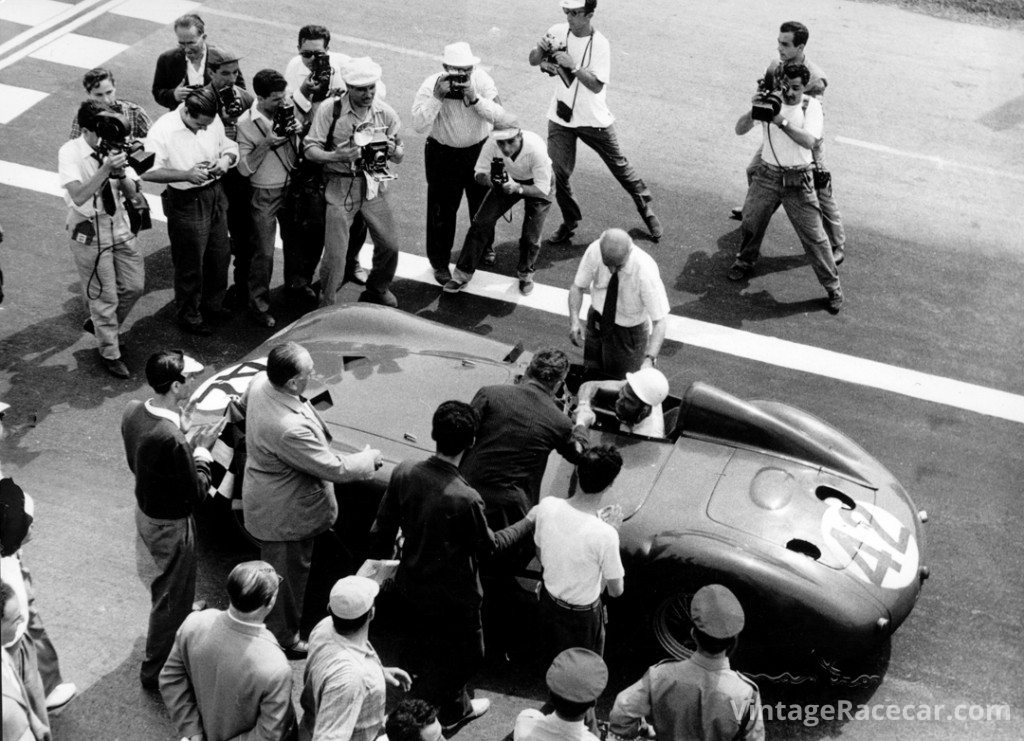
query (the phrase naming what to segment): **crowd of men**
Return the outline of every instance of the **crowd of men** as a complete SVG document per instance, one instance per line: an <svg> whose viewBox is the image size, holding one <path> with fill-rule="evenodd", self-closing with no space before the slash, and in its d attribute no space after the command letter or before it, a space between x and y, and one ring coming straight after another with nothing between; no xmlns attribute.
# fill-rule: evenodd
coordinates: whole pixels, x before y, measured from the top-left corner
<svg viewBox="0 0 1024 741"><path fill-rule="evenodd" d="M131 375L120 354L118 330L145 286L137 235L150 224L139 180L160 184L174 271L174 300L178 325L184 332L207 336L241 309L265 329L277 325L270 293L277 233L281 237L284 266L284 300L302 309L333 305L344 283L362 286L361 301L398 306L391 288L402 244L388 186L405 154L400 115L387 101L381 66L368 57L355 58L330 50L331 31L316 24L299 29L297 53L284 72L261 68L247 84L239 68L239 55L221 44L208 43L204 21L188 13L173 22L178 46L160 55L153 80L152 97L168 111L152 121L140 105L117 97L114 75L106 69L90 70L82 80L88 95L59 154L59 173L69 209L67 227L89 317L83 328L96 335L101 362L111 374L125 379ZM611 53L608 39L593 25L597 0L560 0L566 22L552 25L528 53L528 62L554 78L546 136L522 128L466 41L445 45L441 70L426 77L412 103L412 128L426 135L424 162L427 195L426 252L437 283L449 294L464 290L478 268L495 264L495 223L522 200L523 217L516 271L522 296L532 293L537 260L544 244L565 245L577 234L584 216L571 184L578 140L593 148L634 202L654 243L664 236L650 190L622 151L607 100ZM768 223L780 204L786 211L835 312L844 302L837 269L845 257L845 233L824 160L821 98L828 83L823 72L803 55L810 34L802 23L786 22L779 31L779 59L768 66L752 109L738 119L735 132L742 135L760 123L764 142L747 168L748 190L744 206L732 214L742 220L740 248L727 278L743 282L753 273ZM460 253L452 266L458 211L465 196L470 224ZM562 217L558 227L542 241L547 214L555 203ZM363 269L358 256L368 236L373 240L372 270ZM570 310L576 318L581 297L574 289ZM593 255L583 261L593 270Z"/></svg>
<svg viewBox="0 0 1024 741"><path fill-rule="evenodd" d="M625 592L614 493L624 461L614 446L590 446L588 432L602 407L627 433L664 438L668 380L656 367L670 307L657 262L622 229L608 229L587 247L568 292L569 340L583 348L586 371L611 380L584 382L570 415L554 400L570 369L566 353L554 348L536 352L521 384L483 387L471 401L445 400L432 415L433 457L396 466L370 533L370 557L391 559L401 532L401 556L393 581L401 612L399 667L384 667L369 638L380 583L363 575L334 574L324 600L307 587L339 515L334 485L367 480L383 465L382 453L371 447L344 457L331 448L328 428L303 394L315 369L311 354L294 342L277 346L232 412L245 418L246 458L241 496L247 530L260 542L260 560L238 564L227 579L228 610L203 610L196 600L195 513L211 485L211 450L228 421L191 430L181 411L203 366L178 350L154 353L144 368L152 397L130 403L121 422L126 459L136 479L136 527L157 568L140 682L161 695L180 734L191 739L265 738L430 739L452 736L489 709L470 687L486 653L506 653L503 641L517 617L511 595L516 574L534 553L542 565L540 654L551 696L542 710L523 710L512 733L515 739L594 738L594 706L606 687L604 601ZM283 245L284 299L303 308L333 305L345 282L363 287L360 301L398 306L391 288L401 244L388 186L405 154L401 118L388 102L379 64L331 51L328 28L305 25L286 70L260 69L246 83L236 52L207 42L204 20L189 13L173 23L178 45L158 58L151 94L167 111L153 121L141 106L118 97L113 73L95 68L82 79L87 96L58 155L71 249L102 364L115 377L131 377L120 353L119 329L145 287L138 233L151 225L139 180L160 184L171 249L176 320L182 331L206 337L242 309L262 328L276 327L271 286L277 233ZM556 203L562 220L546 242L565 245L579 232L584 213L571 188L578 139L591 147L630 196L654 243L664 236L650 190L622 152L606 98L611 56L609 40L593 26L597 0L559 0L566 21L551 26L528 53L528 62L553 78L546 136L522 128L466 42L445 45L441 70L425 78L412 103L412 127L425 134L426 250L436 281L447 294L464 290L478 267L495 263L495 223L522 200L524 213L516 274L521 295L531 294L547 214ZM727 277L738 282L751 276L770 217L783 205L835 312L844 302L836 267L845 259L845 237L822 152L824 73L805 58L807 27L788 21L779 30L779 55L735 129L743 135L760 122L764 141L748 168L739 251ZM709 584L692 599L694 657L655 666L614 700L610 733L630 739L653 728L659 738L763 738L757 688L727 662L744 622L743 610L728 588ZM74 697L32 602L31 579L20 552L32 520L31 501L10 479L0 479L3 508L3 646L4 738L47 739L49 717ZM541 500L538 494L548 455L555 450L576 466L574 494ZM300 714L293 706L290 660L306 660ZM452 263L458 213L465 196L470 224L458 258ZM386 686L397 687L407 697L386 714ZM359 253L369 235L373 241L372 270L360 266ZM591 295L589 314L580 317L585 292Z"/></svg>

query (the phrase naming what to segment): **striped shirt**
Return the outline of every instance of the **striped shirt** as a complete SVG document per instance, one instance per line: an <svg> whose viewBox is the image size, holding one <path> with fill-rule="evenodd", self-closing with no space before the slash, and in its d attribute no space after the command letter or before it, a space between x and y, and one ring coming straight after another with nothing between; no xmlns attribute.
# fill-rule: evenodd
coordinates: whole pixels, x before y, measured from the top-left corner
<svg viewBox="0 0 1024 741"><path fill-rule="evenodd" d="M309 651L301 700L304 713L302 721L303 737L318 741L333 739L344 739L354 741L374 741L383 728L385 720L386 687L383 667L377 654L369 643L356 643L334 631L333 620L328 615L315 626L309 637Z"/></svg>
<svg viewBox="0 0 1024 741"><path fill-rule="evenodd" d="M500 104L495 102L498 92L493 80L484 70L474 69L471 74L471 82L478 96L477 102L471 106L461 99L437 99L433 93L436 82L445 72L436 73L426 78L416 94L412 109L414 129L420 133L429 132L429 136L440 144L455 148L465 148L475 145L488 136L494 123L505 113Z"/></svg>
<svg viewBox="0 0 1024 741"><path fill-rule="evenodd" d="M127 120L131 139L145 139L151 125L151 121L147 113L141 106L126 100L116 100L112 106ZM82 133L76 117L72 123L69 139L75 139Z"/></svg>

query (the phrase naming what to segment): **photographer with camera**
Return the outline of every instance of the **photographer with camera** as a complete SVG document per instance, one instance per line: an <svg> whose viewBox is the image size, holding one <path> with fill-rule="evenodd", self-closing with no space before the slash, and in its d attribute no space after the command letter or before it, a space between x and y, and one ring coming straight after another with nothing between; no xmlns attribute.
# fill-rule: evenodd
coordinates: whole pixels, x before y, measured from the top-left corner
<svg viewBox="0 0 1024 741"><path fill-rule="evenodd" d="M551 202L552 165L542 138L533 132L525 131L513 119L496 125L489 140L480 153L475 166L476 182L490 188L473 218L452 278L442 287L446 293L455 293L462 290L470 281L487 245L493 242L496 221L520 201L524 201L524 219L519 244L520 255L517 270L520 293L525 296L533 292L535 263L540 250L540 236Z"/></svg>
<svg viewBox="0 0 1024 741"><path fill-rule="evenodd" d="M768 89L778 89L781 85L781 67L790 64L801 64L807 67L810 76L803 94L816 98L821 104L828 82L825 72L806 58L805 47L809 38L809 31L804 24L794 21L788 21L781 24L778 39L779 58L769 64L759 86ZM833 194L831 174L827 169L824 159L824 139L820 139L812 152L816 174L815 184L823 219L823 225L829 240L837 267L845 258L845 234L840 213ZM754 155L746 170L748 186L760 161L760 148ZM742 219L742 208L733 208L731 218Z"/></svg>
<svg viewBox="0 0 1024 741"><path fill-rule="evenodd" d="M286 80L280 73L271 69L264 69L254 75L252 82L257 98L255 103L237 122L237 137L240 157L237 172L248 179L251 189L250 215L253 229L252 242L253 253L248 282L249 308L255 321L262 326L272 328L277 322L270 313L270 282L272 277L275 242L275 223L279 225L286 255L295 237L292 219L286 208L287 192L290 176L297 163L301 126L295 118L291 102L285 98Z"/></svg>
<svg viewBox="0 0 1024 741"><path fill-rule="evenodd" d="M90 99L79 106L78 121L82 135L61 145L58 154L58 172L68 208L66 227L70 234L70 248L79 274L83 296L90 316L85 328L96 336L101 363L112 376L127 379L131 372L121 358L118 333L122 324L144 289L144 267L125 203L125 198L140 198L136 173L128 165L128 158L116 136L127 134L128 124L119 114Z"/></svg>
<svg viewBox="0 0 1024 741"><path fill-rule="evenodd" d="M223 306L230 252L227 229L227 200L220 180L227 171L236 165L238 158L238 145L225 135L223 124L218 116L219 102L216 92L210 87L202 87L190 92L179 109L166 113L155 122L147 139L147 146L157 154L154 169L145 174L143 180L167 184L162 196L174 269L174 285L178 325L184 332L208 337L213 332L209 322L226 318Z"/></svg>
<svg viewBox="0 0 1024 741"><path fill-rule="evenodd" d="M361 213L373 238L373 266L359 300L397 307L397 300L389 288L397 268L398 258L397 226L388 199L387 180L394 178L387 170L387 161L400 163L405 155L400 136L401 122L393 108L376 98L376 85L381 76L381 67L368 57L352 59L340 71L347 90L319 107L304 142L306 156L313 162L322 164L325 177L326 221L324 253L320 268L321 306L334 305L338 291L356 263L361 244L351 244L349 230L355 216Z"/></svg>
<svg viewBox="0 0 1024 741"><path fill-rule="evenodd" d="M149 116L141 106L130 101L118 99L116 95L115 79L110 71L104 68L94 68L85 73L82 82L89 98L98 103L108 106L124 117L128 125L130 140L141 140L145 138L151 124ZM72 123L69 139L73 139L81 135L81 131L76 116Z"/></svg>
<svg viewBox="0 0 1024 741"><path fill-rule="evenodd" d="M252 229L250 210L251 193L248 179L234 168L226 173L222 181L228 204L227 219L231 253L233 260L232 281L225 298L225 305L232 309L246 309L249 305L249 281L250 267L253 256ZM221 46L208 45L207 54L207 67L210 77L210 84L219 98L219 115L227 137L237 142L236 124L240 116L252 107L255 101L253 94L237 85L239 55Z"/></svg>
<svg viewBox="0 0 1024 741"><path fill-rule="evenodd" d="M203 19L196 14L190 13L181 16L174 21L174 30L178 43L176 47L161 54L158 58L152 88L154 99L161 105L171 110L177 109L191 91L210 83L210 71L207 66L207 48L205 26ZM239 72L236 83L244 89L246 83Z"/></svg>
<svg viewBox="0 0 1024 741"><path fill-rule="evenodd" d="M737 258L726 276L733 281L742 281L749 277L759 256L761 244L771 218L780 204L784 207L820 282L828 294L827 306L830 312L837 313L844 301L833 254L822 224L821 210L815 189L812 149L823 135L823 117L820 103L803 92L811 76L805 65L795 64L783 66L781 94L760 91L753 96L752 107L739 118L734 131L743 136L755 126L755 114L760 120L764 135L759 163L748 190L742 213L741 243Z"/></svg>
<svg viewBox="0 0 1024 741"><path fill-rule="evenodd" d="M426 78L417 93L412 107L414 128L420 133L429 132L425 145L424 165L427 183L427 214L426 251L436 279L442 286L452 278L449 266L455 234L458 209L465 191L470 217L475 215L487 192L487 187L475 182L475 163L492 127L504 114L494 82L486 72L475 67L481 60L472 54L469 43L457 42L446 46L442 60L443 70ZM492 241L484 245L484 264L494 263Z"/></svg>
<svg viewBox="0 0 1024 741"><path fill-rule="evenodd" d="M553 164L555 179L555 197L562 214L562 224L547 241L554 244L570 242L583 215L569 183L575 165L577 140L581 140L597 153L623 188L629 192L655 243L663 236L662 225L650 206L653 198L648 188L621 151L614 126L614 120L606 101L607 84L610 78L611 54L608 39L591 25L598 0L561 0L560 4L567 22L554 25L529 53L529 63L549 75L559 77L548 112L548 152Z"/></svg>

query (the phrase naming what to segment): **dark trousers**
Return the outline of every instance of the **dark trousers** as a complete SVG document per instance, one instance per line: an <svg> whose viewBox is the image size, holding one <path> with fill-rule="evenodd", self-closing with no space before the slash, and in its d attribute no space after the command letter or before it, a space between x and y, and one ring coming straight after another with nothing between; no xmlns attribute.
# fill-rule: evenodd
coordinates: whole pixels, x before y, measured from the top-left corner
<svg viewBox="0 0 1024 741"><path fill-rule="evenodd" d="M283 647L290 647L300 639L301 620L304 601L312 560L315 541L315 536L295 541L263 541L260 546L261 559L272 565L282 578L275 605L265 622L267 627L275 636Z"/></svg>
<svg viewBox="0 0 1024 741"><path fill-rule="evenodd" d="M174 270L174 288L178 320L196 325L203 321L201 309L220 311L226 289L230 251L227 224L227 200L222 185L218 182L199 189L181 190L168 187L162 195Z"/></svg>
<svg viewBox="0 0 1024 741"><path fill-rule="evenodd" d="M282 233L284 278L285 286L295 289L311 285L324 250L326 227L326 201L322 192L313 192L307 189L297 203L298 212L289 214L292 220L290 232L293 238L286 238ZM345 262L345 273L351 273L357 265L359 251L366 242L368 230L361 211L351 215L348 243L349 247Z"/></svg>
<svg viewBox="0 0 1024 741"><path fill-rule="evenodd" d="M586 369L599 371L610 378L624 379L627 373L639 370L645 357L649 335L646 322L632 327L614 326L609 334L602 333L601 314L591 308L588 315L584 347L584 363Z"/></svg>
<svg viewBox="0 0 1024 741"><path fill-rule="evenodd" d="M251 216L251 188L249 179L243 176L236 168L232 168L224 175L222 182L227 200L227 223L229 235L230 250L233 260L233 283L240 305L248 304L248 297L250 269L254 253L254 243L252 237L253 228Z"/></svg>
<svg viewBox="0 0 1024 741"><path fill-rule="evenodd" d="M406 617L403 633L402 666L415 676L410 695L425 700L438 708L438 717L442 725L454 724L472 711L468 683L481 667L484 657L483 633L479 608L439 600L436 594L418 595L404 594L403 613Z"/></svg>
<svg viewBox="0 0 1024 741"><path fill-rule="evenodd" d="M252 254L248 279L249 307L256 311L265 312L270 309L270 285L272 277L276 234L279 227L285 255L289 253L289 245L293 245L298 239L295 222L287 208L286 187L266 188L252 187L250 203ZM236 286L238 277L236 262Z"/></svg>
<svg viewBox="0 0 1024 741"><path fill-rule="evenodd" d="M465 192L470 219L474 217L489 189L476 182L474 175L476 161L486 139L469 147L459 148L444 145L428 137L425 146L425 170L427 185L426 253L433 269L448 269L455 236L458 210ZM489 239L484 246L484 252L492 246L494 235L492 228Z"/></svg>
<svg viewBox="0 0 1024 741"><path fill-rule="evenodd" d="M362 242L356 243L351 239L356 217L361 215L374 242L373 266L366 284L366 290L379 295L387 292L397 269L399 248L397 237L397 226L385 191L381 190L373 200L365 199L365 180L363 176L349 177L329 175L325 192L326 205L324 253L320 268L321 290L321 307L336 303L336 295L344 281L344 277L356 266Z"/></svg>
<svg viewBox="0 0 1024 741"><path fill-rule="evenodd" d="M622 187L630 194L641 214L645 213L652 198L650 191L621 151L613 124L605 128L591 127L567 127L549 120L547 145L555 177L555 195L564 223L577 224L583 218L579 205L575 198L569 181L575 167L577 138L596 152Z"/></svg>
<svg viewBox="0 0 1024 741"><path fill-rule="evenodd" d="M543 632L544 661L543 666L547 667L557 655L568 648L582 647L603 655L605 639L605 614L603 605L600 600L585 608L570 607L560 600L556 600L546 589L542 587L540 598L540 622Z"/></svg>
<svg viewBox="0 0 1024 741"><path fill-rule="evenodd" d="M193 517L171 520L150 518L136 507L136 523L139 534L156 564L158 573L151 586L152 603L144 658L140 674L142 685L153 688L158 685L159 674L173 645L176 633L182 622L190 614L195 597L196 575L196 537Z"/></svg>
<svg viewBox="0 0 1024 741"><path fill-rule="evenodd" d="M522 199L524 204L524 218L519 244L519 260L516 272L521 279L533 274L540 249L540 237L551 202L545 199L524 197L491 188L487 193L479 209L474 216L456 266L460 279L467 279L472 276L488 247L493 243L496 221Z"/></svg>

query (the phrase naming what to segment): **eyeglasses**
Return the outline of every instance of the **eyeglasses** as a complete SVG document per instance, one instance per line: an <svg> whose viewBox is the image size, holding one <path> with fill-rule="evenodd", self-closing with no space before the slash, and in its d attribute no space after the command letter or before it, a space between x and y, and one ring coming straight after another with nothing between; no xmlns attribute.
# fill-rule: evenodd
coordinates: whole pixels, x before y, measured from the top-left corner
<svg viewBox="0 0 1024 741"><path fill-rule="evenodd" d="M320 54L326 54L326 52L317 50L304 50L299 52L300 56L307 59L311 58Z"/></svg>
<svg viewBox="0 0 1024 741"><path fill-rule="evenodd" d="M582 16L587 14L586 8L572 9L563 9L563 11L567 17L575 17Z"/></svg>

